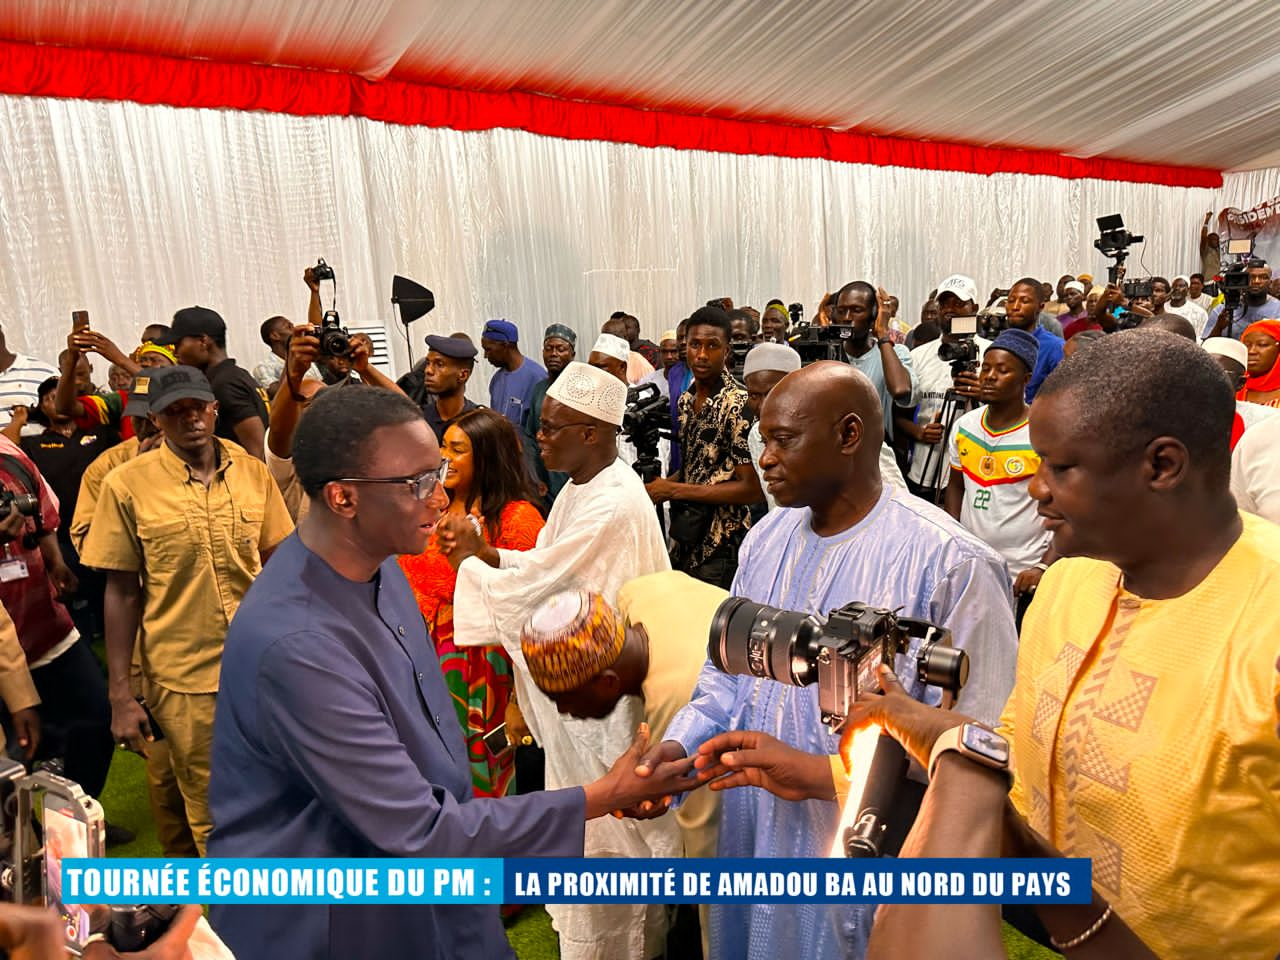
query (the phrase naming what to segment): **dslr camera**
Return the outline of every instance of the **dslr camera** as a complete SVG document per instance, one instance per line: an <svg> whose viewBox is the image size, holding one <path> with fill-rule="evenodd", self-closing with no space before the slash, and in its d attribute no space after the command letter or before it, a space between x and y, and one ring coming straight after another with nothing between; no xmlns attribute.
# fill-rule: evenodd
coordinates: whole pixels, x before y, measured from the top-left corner
<svg viewBox="0 0 1280 960"><path fill-rule="evenodd" d="M320 355L334 357L349 357L351 350L351 334L342 326L337 310L329 310L324 313L318 333Z"/></svg>
<svg viewBox="0 0 1280 960"><path fill-rule="evenodd" d="M754 345L751 341L731 341L729 345L730 353L727 366L734 379L741 383L743 378L746 356Z"/></svg>
<svg viewBox="0 0 1280 960"><path fill-rule="evenodd" d="M709 660L722 672L770 679L797 687L818 683L821 720L835 734L842 729L851 707L859 698L880 692L877 668L882 662L893 666L898 654L908 655L914 662L917 680L957 695L968 679L969 664L966 652L951 646L950 632L924 620L896 616L894 612L857 601L829 612L824 618L756 603L740 597L730 597L719 606L712 621L708 647Z"/></svg>
<svg viewBox="0 0 1280 960"><path fill-rule="evenodd" d="M312 269L313 278L318 282L326 280L335 281L335 274L333 268L327 264L323 258L319 258L316 265Z"/></svg>
<svg viewBox="0 0 1280 960"><path fill-rule="evenodd" d="M323 357L349 357L351 350L351 335L342 325L336 307L324 312L317 335L319 342L319 354ZM328 280L336 282L334 270L323 258L319 258L316 265L311 268L313 277L317 282Z"/></svg>
<svg viewBox="0 0 1280 960"><path fill-rule="evenodd" d="M35 516L39 510L39 501L35 495L28 493L17 494L6 488L0 488L0 520L7 518L12 510L16 510L21 514L28 517Z"/></svg>

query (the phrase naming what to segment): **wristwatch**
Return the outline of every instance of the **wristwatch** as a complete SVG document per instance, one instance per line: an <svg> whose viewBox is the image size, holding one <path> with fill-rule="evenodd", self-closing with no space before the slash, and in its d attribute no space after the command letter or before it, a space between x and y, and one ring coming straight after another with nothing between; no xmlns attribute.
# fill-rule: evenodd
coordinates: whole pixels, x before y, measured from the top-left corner
<svg viewBox="0 0 1280 960"><path fill-rule="evenodd" d="M954 751L974 762L1004 773L1011 784L1010 753L1009 743L1004 737L988 728L975 723L966 723L949 729L938 737L930 753L928 771L931 780L940 757L946 752Z"/></svg>

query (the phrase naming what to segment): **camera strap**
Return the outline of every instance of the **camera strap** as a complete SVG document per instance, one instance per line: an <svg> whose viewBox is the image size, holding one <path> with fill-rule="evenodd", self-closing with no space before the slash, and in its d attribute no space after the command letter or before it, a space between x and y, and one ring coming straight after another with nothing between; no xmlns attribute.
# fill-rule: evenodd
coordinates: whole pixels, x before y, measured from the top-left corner
<svg viewBox="0 0 1280 960"><path fill-rule="evenodd" d="M37 479L19 458L7 453L0 453L0 464L39 502L41 490ZM35 522L35 535L37 539L45 535L42 512L38 508L33 518Z"/></svg>

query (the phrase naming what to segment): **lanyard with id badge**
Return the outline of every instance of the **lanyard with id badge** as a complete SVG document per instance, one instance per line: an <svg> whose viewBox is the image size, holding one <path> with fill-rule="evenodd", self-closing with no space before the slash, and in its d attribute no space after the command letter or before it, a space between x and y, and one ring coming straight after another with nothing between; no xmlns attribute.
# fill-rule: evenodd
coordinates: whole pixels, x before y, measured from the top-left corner
<svg viewBox="0 0 1280 960"><path fill-rule="evenodd" d="M6 543L3 548L3 553L0 557L0 583L7 583L25 579L30 575L27 563L19 557L13 557L11 543Z"/></svg>
<svg viewBox="0 0 1280 960"><path fill-rule="evenodd" d="M21 542L29 548L34 548L36 539L44 533L39 498L32 490L39 491L38 482L22 461L12 455L0 454L0 463L15 480L23 486L25 493L15 493L0 484L0 520L5 520L13 510L26 517L34 517L36 522L35 538L25 533ZM5 542L0 559L0 583L8 583L26 579L29 575L28 563L19 556L14 556L12 546L15 541Z"/></svg>

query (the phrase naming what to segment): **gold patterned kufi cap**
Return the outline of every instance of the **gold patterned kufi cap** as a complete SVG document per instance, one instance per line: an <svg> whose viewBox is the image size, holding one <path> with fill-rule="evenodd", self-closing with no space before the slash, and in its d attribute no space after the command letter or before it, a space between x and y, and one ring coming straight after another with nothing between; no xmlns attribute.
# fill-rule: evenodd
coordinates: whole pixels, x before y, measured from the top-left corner
<svg viewBox="0 0 1280 960"><path fill-rule="evenodd" d="M622 650L625 638L623 622L600 594L581 591L570 591L554 595L537 608L521 632L521 647L532 679L542 691L552 694L575 690L613 664Z"/></svg>

